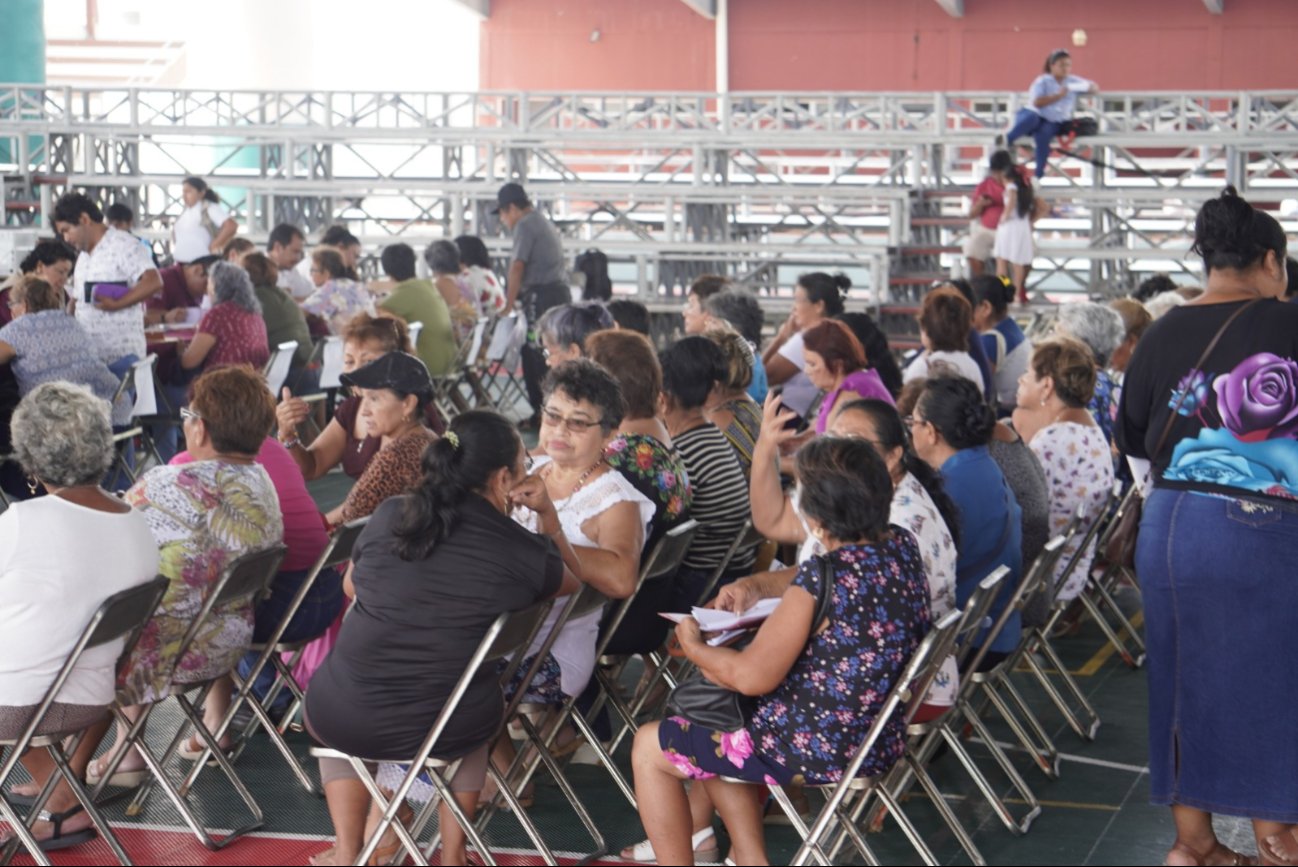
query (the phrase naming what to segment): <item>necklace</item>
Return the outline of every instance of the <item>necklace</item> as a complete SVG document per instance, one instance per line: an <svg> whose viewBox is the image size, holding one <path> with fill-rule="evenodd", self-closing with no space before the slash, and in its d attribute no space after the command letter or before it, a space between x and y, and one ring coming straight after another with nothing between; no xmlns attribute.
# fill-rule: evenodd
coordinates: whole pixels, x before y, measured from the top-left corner
<svg viewBox="0 0 1298 867"><path fill-rule="evenodd" d="M560 498L565 500L570 499L582 488L585 483L594 472L605 464L605 459L602 455L599 459L584 471L566 497ZM554 463L548 464L544 473L543 478L548 481L554 474L553 469Z"/></svg>

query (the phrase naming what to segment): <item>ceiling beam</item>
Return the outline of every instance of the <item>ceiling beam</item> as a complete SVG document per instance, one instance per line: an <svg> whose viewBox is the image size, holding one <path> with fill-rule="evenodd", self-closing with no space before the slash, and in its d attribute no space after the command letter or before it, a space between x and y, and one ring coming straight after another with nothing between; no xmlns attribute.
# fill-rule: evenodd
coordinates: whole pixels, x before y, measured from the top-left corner
<svg viewBox="0 0 1298 867"><path fill-rule="evenodd" d="M962 18L964 15L964 0L937 0L938 5L950 16L956 18Z"/></svg>
<svg viewBox="0 0 1298 867"><path fill-rule="evenodd" d="M702 16L713 21L717 16L717 0L683 0L684 3Z"/></svg>
<svg viewBox="0 0 1298 867"><path fill-rule="evenodd" d="M1210 13L1217 15L1222 15L1224 12L1224 4L1225 0L1203 0L1204 5Z"/></svg>
<svg viewBox="0 0 1298 867"><path fill-rule="evenodd" d="M490 0L453 0L462 6L476 13L485 19L490 17Z"/></svg>

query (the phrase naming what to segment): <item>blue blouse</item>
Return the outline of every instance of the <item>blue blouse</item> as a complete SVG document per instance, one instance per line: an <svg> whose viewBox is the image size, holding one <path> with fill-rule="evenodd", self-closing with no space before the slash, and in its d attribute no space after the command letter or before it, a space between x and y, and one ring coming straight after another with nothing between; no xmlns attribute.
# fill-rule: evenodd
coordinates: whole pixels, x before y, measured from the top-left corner
<svg viewBox="0 0 1298 867"><path fill-rule="evenodd" d="M759 405L764 403L768 392L768 382L765 369L759 352L754 352L754 358L753 377L747 392Z"/></svg>
<svg viewBox="0 0 1298 867"><path fill-rule="evenodd" d="M959 451L942 464L940 471L947 492L957 506L960 516L960 542L957 554L957 603L963 607L981 580L1001 565L1009 567L1010 573L991 609L991 616L994 621L1005 608L1023 573L1021 546L1021 510L1000 469L984 445ZM1015 612L989 650L1006 654L1016 648L1021 636L1020 614Z"/></svg>

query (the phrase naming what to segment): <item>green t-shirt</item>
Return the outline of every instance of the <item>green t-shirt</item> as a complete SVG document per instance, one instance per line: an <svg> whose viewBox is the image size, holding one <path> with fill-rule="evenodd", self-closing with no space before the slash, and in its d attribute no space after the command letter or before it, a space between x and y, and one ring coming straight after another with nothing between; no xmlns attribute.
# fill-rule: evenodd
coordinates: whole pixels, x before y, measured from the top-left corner
<svg viewBox="0 0 1298 867"><path fill-rule="evenodd" d="M273 351L282 342L296 340L298 344L293 360L293 366L302 367L309 363L313 350L313 341L304 314L285 289L275 286L255 287L256 295L261 305L263 318L265 322L269 347Z"/></svg>
<svg viewBox="0 0 1298 867"><path fill-rule="evenodd" d="M447 304L429 279L412 279L397 284L388 297L378 304L380 309L399 317L408 323L421 322L423 326L414 352L426 365L431 375L435 376L448 374L456 354L457 346L452 330L451 317Z"/></svg>

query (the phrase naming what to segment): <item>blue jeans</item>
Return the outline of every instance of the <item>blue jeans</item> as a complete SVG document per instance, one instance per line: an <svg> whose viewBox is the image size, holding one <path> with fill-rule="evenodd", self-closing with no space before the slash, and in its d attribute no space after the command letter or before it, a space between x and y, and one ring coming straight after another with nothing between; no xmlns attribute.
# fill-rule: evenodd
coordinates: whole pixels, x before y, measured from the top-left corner
<svg viewBox="0 0 1298 867"><path fill-rule="evenodd" d="M1298 692L1298 654L1292 653L1293 636L1298 633L1298 581L1294 580L1293 564L1298 562L1298 504L1155 488L1143 509L1135 561L1144 602L1149 692L1149 755L1151 802L1158 804L1179 804L1217 813L1288 823L1298 822L1298 722L1283 699Z"/></svg>
<svg viewBox="0 0 1298 867"><path fill-rule="evenodd" d="M1064 124L1048 120L1031 109L1024 108L1019 111L1011 128L1006 137L1007 143L1011 144L1018 139L1025 136L1032 136L1036 145L1035 160L1036 164L1035 175L1038 180L1044 176L1050 153L1052 141Z"/></svg>

